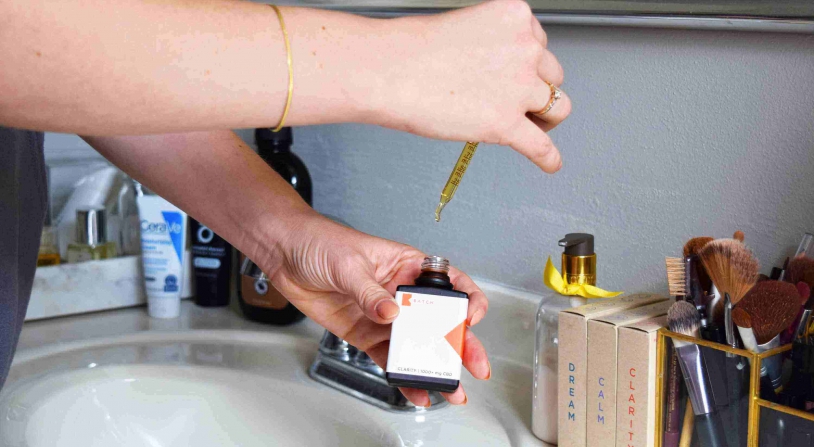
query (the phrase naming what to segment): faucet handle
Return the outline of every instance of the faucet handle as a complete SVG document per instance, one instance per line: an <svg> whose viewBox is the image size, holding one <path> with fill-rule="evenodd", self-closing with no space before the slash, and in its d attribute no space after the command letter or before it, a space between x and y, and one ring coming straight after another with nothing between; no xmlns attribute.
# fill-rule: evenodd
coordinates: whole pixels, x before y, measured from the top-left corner
<svg viewBox="0 0 814 447"><path fill-rule="evenodd" d="M352 363L359 368L379 376L384 377L384 370L380 367L363 351L358 349L352 359Z"/></svg>
<svg viewBox="0 0 814 447"><path fill-rule="evenodd" d="M326 330L323 335L319 348L319 351L326 355L339 358L348 362L356 349L344 340Z"/></svg>

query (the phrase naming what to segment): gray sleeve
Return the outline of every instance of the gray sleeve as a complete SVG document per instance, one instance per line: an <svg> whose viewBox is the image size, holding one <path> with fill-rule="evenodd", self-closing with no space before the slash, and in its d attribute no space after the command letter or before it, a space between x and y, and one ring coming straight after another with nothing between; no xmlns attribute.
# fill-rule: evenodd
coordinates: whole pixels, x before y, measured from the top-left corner
<svg viewBox="0 0 814 447"><path fill-rule="evenodd" d="M47 198L43 149L43 134L39 133L0 127L0 388L5 382L26 312L32 287Z"/></svg>

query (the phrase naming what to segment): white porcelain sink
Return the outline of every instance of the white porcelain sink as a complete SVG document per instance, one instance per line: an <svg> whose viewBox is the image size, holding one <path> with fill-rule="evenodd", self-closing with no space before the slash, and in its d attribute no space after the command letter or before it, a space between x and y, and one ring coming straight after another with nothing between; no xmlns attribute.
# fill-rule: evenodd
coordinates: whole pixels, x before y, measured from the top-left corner
<svg viewBox="0 0 814 447"><path fill-rule="evenodd" d="M73 342L26 350L18 355L0 399L0 447L60 447L271 446L433 446L474 445L481 446L538 445L528 431L528 369L508 362L493 361L494 375L503 377L488 383L464 382L470 394L470 405L414 414L391 414L310 380L306 371L317 350L317 339L280 333L225 330L197 330L172 332L142 332L117 337ZM512 384L522 379L523 387Z"/></svg>

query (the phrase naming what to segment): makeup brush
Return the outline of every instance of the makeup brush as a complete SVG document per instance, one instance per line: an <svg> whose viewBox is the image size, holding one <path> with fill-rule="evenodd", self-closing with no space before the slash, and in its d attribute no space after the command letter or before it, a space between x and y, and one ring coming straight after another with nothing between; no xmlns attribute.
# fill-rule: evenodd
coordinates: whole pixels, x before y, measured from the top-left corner
<svg viewBox="0 0 814 447"><path fill-rule="evenodd" d="M686 257L695 254L708 243L715 239L711 237L694 237L689 240L683 247L683 255Z"/></svg>
<svg viewBox="0 0 814 447"><path fill-rule="evenodd" d="M812 309L814 306L814 300L810 300L811 289L805 282L799 282L797 285L798 291L801 295L801 301L804 301L803 309L798 318L795 329L793 338L798 342L805 343L805 338L807 335L808 327L812 313Z"/></svg>
<svg viewBox="0 0 814 447"><path fill-rule="evenodd" d="M751 317L742 307L737 307L732 310L732 319L735 326L737 328L744 346L748 350L752 352L757 352L757 344L752 327Z"/></svg>
<svg viewBox="0 0 814 447"><path fill-rule="evenodd" d="M751 352L756 353L762 352L755 338L752 326L752 318L743 308L739 307L732 310L732 314L733 322L736 326L740 335L745 348ZM767 358L762 361L760 381L761 385L760 390L761 398L772 401L776 398L776 393L767 372L766 364Z"/></svg>
<svg viewBox="0 0 814 447"><path fill-rule="evenodd" d="M790 261L786 270L785 279L789 282L796 284L799 282L805 282L810 288L814 288L814 259L804 256L798 256Z"/></svg>
<svg viewBox="0 0 814 447"><path fill-rule="evenodd" d="M666 257L665 260L669 295L676 297L677 300L683 300L687 293L687 289L684 259L675 257Z"/></svg>
<svg viewBox="0 0 814 447"><path fill-rule="evenodd" d="M780 346L780 334L793 323L799 312L801 298L796 286L789 283L777 281L765 281L758 284L744 296L738 306L749 314L757 346L754 352L761 353ZM779 355L764 359L762 363L773 389L777 389L781 384L782 362L783 356Z"/></svg>
<svg viewBox="0 0 814 447"><path fill-rule="evenodd" d="M744 296L737 306L747 312L751 318L753 331L758 345L765 344L789 327L795 320L799 311L801 298L797 287L791 283L770 280L758 283Z"/></svg>
<svg viewBox="0 0 814 447"><path fill-rule="evenodd" d="M749 249L741 242L734 239L719 239L708 243L700 250L698 254L705 269L721 295L729 294L732 304L736 306L743 297L757 282L759 266L758 262ZM709 315L718 325L722 323L724 300L718 300Z"/></svg>
<svg viewBox="0 0 814 447"><path fill-rule="evenodd" d="M722 425L715 412L710 391L709 373L704 365L700 349L698 345L684 341L674 340L674 344L684 378L695 417L695 425L701 445L714 447L725 446ZM671 331L695 338L700 337L700 327L701 319L697 309L691 304L685 301L678 301L671 306L667 314L668 324Z"/></svg>
<svg viewBox="0 0 814 447"><path fill-rule="evenodd" d="M663 447L680 447L684 434L680 427L680 409L679 411L681 373L675 349L670 349L668 358L667 399L667 415L665 419L665 423ZM669 294L679 301L686 299L687 290L686 271L684 259L668 257L665 259ZM689 434L686 439L691 439L693 416L688 402L687 409L689 417L685 417L685 424L690 423Z"/></svg>
<svg viewBox="0 0 814 447"><path fill-rule="evenodd" d="M801 281L795 284L799 295L799 303L800 307L796 317L792 324L782 332L780 341L781 345L785 345L794 341L798 333L801 329L800 325L811 313L811 309L807 308L807 304L810 298L811 290L809 286L804 282Z"/></svg>
<svg viewBox="0 0 814 447"><path fill-rule="evenodd" d="M694 428L694 416L691 403L689 400L686 405L683 424L680 438L679 447L691 447L692 439Z"/></svg>
<svg viewBox="0 0 814 447"><path fill-rule="evenodd" d="M711 237L695 237L686 242L683 248L683 254L685 258L689 256L697 255L698 251L704 247L708 243L715 239ZM697 275L701 285L701 290L703 290L705 295L711 291L712 282L703 268L697 268Z"/></svg>

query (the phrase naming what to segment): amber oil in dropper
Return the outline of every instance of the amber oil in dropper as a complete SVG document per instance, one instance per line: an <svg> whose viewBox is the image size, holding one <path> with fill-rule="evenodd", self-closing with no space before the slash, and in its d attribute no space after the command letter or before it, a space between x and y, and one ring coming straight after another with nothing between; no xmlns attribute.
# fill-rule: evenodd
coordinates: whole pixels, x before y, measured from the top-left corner
<svg viewBox="0 0 814 447"><path fill-rule="evenodd" d="M475 142L467 142L464 147L448 180L442 190L439 203L435 211L435 218L436 222L440 222L441 214L442 210L453 197L477 149L479 143Z"/></svg>

